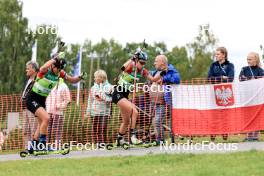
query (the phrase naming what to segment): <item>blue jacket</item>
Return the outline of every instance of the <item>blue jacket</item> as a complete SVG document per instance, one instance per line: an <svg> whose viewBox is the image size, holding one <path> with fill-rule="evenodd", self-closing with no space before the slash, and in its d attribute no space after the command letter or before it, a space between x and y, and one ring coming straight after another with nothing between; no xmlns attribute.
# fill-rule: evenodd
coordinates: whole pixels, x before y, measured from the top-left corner
<svg viewBox="0 0 264 176"><path fill-rule="evenodd" d="M211 64L210 68L208 72L208 78L209 80L214 82L215 83L228 82L232 82L234 79L234 65L230 62L227 59L223 64L219 64L219 62L217 61ZM222 76L226 76L229 78L226 80L222 80Z"/></svg>
<svg viewBox="0 0 264 176"><path fill-rule="evenodd" d="M261 67L255 66L246 66L242 68L240 73L239 78L240 81L244 81L252 78L256 79L262 76L264 76L264 71Z"/></svg>
<svg viewBox="0 0 264 176"><path fill-rule="evenodd" d="M168 69L166 75L163 76L162 80L164 84L179 84L180 82L180 77L179 73L176 69L172 64L168 64ZM155 70L151 72L151 75L154 76L155 76L155 75L158 71L159 70Z"/></svg>
<svg viewBox="0 0 264 176"><path fill-rule="evenodd" d="M180 82L180 76L178 72L175 67L171 64L168 65L168 70L166 74L165 76L164 74L162 81L163 79L163 83L168 84L179 84Z"/></svg>
<svg viewBox="0 0 264 176"><path fill-rule="evenodd" d="M167 85L176 84L180 84L180 75L178 71L176 69L172 64L168 64L168 68L167 73L163 76L162 81L165 86L164 93L164 98L166 103L170 105L171 105L171 91L169 86L166 86ZM159 71L155 70L151 73L152 75L153 76Z"/></svg>

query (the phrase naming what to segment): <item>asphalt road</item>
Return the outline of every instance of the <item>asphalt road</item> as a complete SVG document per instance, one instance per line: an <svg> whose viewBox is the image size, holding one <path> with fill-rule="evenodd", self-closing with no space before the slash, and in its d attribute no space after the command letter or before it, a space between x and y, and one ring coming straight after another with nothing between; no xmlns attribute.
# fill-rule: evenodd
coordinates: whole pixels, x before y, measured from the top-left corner
<svg viewBox="0 0 264 176"><path fill-rule="evenodd" d="M186 143L182 144L162 145L162 146L146 148L131 148L127 150L120 148L115 148L112 150L104 150L98 149L92 150L72 151L67 155L52 154L48 155L36 156L29 156L25 158L21 158L18 154L0 154L0 162L18 160L24 160L47 159L52 159L75 158L98 157L123 156L141 156L145 155L164 154L191 153L195 154L212 153L221 153L236 152L240 152L254 150L264 150L264 142L245 142L241 143L220 143L216 144L212 143L201 144L192 144L190 145Z"/></svg>

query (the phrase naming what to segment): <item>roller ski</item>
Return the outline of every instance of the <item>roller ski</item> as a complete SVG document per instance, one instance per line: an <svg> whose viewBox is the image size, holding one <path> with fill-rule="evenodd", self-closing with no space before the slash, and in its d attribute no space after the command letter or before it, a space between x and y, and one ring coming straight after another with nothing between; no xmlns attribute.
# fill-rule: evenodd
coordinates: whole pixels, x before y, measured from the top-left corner
<svg viewBox="0 0 264 176"><path fill-rule="evenodd" d="M49 147L41 149L35 146L33 147L31 147L27 150L21 151L20 153L20 157L25 158L23 157L32 156L46 155L55 154L60 154L64 155L69 154L70 150L70 148L65 148L61 149L61 148L57 150L54 150Z"/></svg>
<svg viewBox="0 0 264 176"><path fill-rule="evenodd" d="M125 141L124 137L120 135L119 136L118 134L117 139L115 143L106 144L106 148L107 150L111 150L115 148L122 148L126 150L130 147L128 147L129 145L129 143Z"/></svg>
<svg viewBox="0 0 264 176"><path fill-rule="evenodd" d="M106 144L106 148L107 150L111 150L115 148L122 148L126 150L127 150L131 148L148 148L152 146L152 144L148 143L135 144L125 143L121 145L122 146L116 144L116 143L112 144Z"/></svg>
<svg viewBox="0 0 264 176"><path fill-rule="evenodd" d="M111 150L117 148L123 148L124 150L128 150L129 148L129 143L124 143L121 145L116 144L118 143L108 143L110 144L106 144L106 148L107 150Z"/></svg>
<svg viewBox="0 0 264 176"><path fill-rule="evenodd" d="M55 154L60 154L64 155L69 154L70 150L68 149L64 149L60 150L45 150L33 151L32 153L27 150L23 151L20 152L20 157L25 158L23 157L32 156L46 155Z"/></svg>
<svg viewBox="0 0 264 176"><path fill-rule="evenodd" d="M130 143L126 142L123 138L124 137L118 137L118 138L115 144L106 144L106 148L107 150L111 150L115 148L122 148L126 150L130 149L131 148L140 148L144 147L145 148L149 148L151 145L147 143L143 142L135 137L133 134L131 137L131 139Z"/></svg>
<svg viewBox="0 0 264 176"><path fill-rule="evenodd" d="M141 140L137 139L135 134L131 136L130 141L129 148L143 148L141 147L146 148L152 147L151 146L151 144L146 142L144 142Z"/></svg>
<svg viewBox="0 0 264 176"><path fill-rule="evenodd" d="M150 142L145 142L145 145L149 145L147 146L152 147L159 146L159 145L158 141L154 140Z"/></svg>
<svg viewBox="0 0 264 176"><path fill-rule="evenodd" d="M144 143L149 145L149 147L153 147L158 146L161 144L156 140L152 138L155 138L155 134L151 134L149 131L146 136L143 137L143 139Z"/></svg>

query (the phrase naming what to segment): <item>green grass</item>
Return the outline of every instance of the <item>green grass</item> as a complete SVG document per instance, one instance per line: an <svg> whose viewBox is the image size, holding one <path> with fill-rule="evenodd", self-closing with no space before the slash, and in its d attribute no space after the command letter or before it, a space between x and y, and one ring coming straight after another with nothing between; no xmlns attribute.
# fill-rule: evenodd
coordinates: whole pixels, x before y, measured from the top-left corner
<svg viewBox="0 0 264 176"><path fill-rule="evenodd" d="M135 176L139 175L150 176L160 175L165 176L173 176L177 175L188 176L192 176L196 175L203 176L216 176L220 175L227 176L237 176L235 175L244 176L259 176L264 174L264 152L258 151L252 151L248 152L243 152L224 154L200 154L196 155L192 154L184 154L170 155L166 154L158 155L118 157L100 157L80 159L59 159L37 160L12 161L0 163L0 176L23 176L42 175L55 176L53 175L74 176L90 175L97 176L124 176L128 175Z"/></svg>

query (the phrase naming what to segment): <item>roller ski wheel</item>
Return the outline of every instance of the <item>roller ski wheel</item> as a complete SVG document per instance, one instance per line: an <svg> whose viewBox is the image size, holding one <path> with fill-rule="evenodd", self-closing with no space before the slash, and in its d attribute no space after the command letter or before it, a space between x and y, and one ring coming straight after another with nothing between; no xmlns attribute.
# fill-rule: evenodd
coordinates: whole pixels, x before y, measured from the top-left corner
<svg viewBox="0 0 264 176"><path fill-rule="evenodd" d="M70 153L70 149L63 149L61 154L64 155L66 155Z"/></svg>
<svg viewBox="0 0 264 176"><path fill-rule="evenodd" d="M20 157L23 158L24 158L29 155L31 155L27 152L29 151L21 151L20 153Z"/></svg>
<svg viewBox="0 0 264 176"><path fill-rule="evenodd" d="M31 153L27 150L23 151L20 152L20 157L24 158L28 156L37 156L42 154L42 156L44 151L32 151Z"/></svg>
<svg viewBox="0 0 264 176"><path fill-rule="evenodd" d="M115 146L112 144L106 144L106 149L108 150L112 150Z"/></svg>
<svg viewBox="0 0 264 176"><path fill-rule="evenodd" d="M131 146L127 143L125 143L121 145L122 148L126 150L128 150L130 147Z"/></svg>
<svg viewBox="0 0 264 176"><path fill-rule="evenodd" d="M152 146L158 146L159 144L159 142L155 140L151 142Z"/></svg>
<svg viewBox="0 0 264 176"><path fill-rule="evenodd" d="M129 149L129 144L127 143L125 143L120 145L114 144L106 144L106 148L107 150L111 150L115 148L122 148L126 150Z"/></svg>

